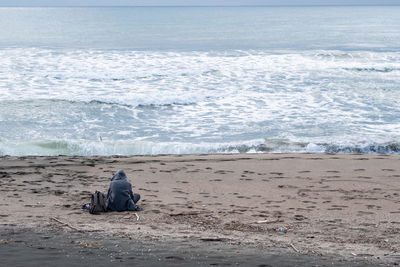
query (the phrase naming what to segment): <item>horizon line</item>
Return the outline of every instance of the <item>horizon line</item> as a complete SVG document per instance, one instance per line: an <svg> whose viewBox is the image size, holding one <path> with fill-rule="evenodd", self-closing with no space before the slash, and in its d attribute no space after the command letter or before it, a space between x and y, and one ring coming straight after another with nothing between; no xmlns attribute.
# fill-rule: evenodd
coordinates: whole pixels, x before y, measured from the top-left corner
<svg viewBox="0 0 400 267"><path fill-rule="evenodd" d="M8 7L25 8L23 7L32 8L37 7L41 8L46 7L58 7L62 8L65 7L69 8L76 7L92 7L96 8L121 7L348 7L353 7L362 6L366 7L371 6L371 7L382 6L386 7L393 6L400 6L400 2L399 4L324 4L302 5L282 4L258 5L0 5L0 8Z"/></svg>

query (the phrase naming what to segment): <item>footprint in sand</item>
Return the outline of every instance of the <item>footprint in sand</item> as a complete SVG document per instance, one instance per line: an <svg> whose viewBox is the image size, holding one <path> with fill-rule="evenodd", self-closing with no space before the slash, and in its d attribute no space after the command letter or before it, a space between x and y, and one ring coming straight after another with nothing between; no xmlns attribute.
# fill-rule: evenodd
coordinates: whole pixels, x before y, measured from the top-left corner
<svg viewBox="0 0 400 267"><path fill-rule="evenodd" d="M341 178L341 176L337 175L331 175L329 176L322 176L325 178L331 179L334 178L332 179Z"/></svg>
<svg viewBox="0 0 400 267"><path fill-rule="evenodd" d="M150 192L151 190L144 188L138 188L139 191L145 191Z"/></svg>
<svg viewBox="0 0 400 267"><path fill-rule="evenodd" d="M336 209L341 210L344 208L348 208L348 206L342 205L331 205L332 208L328 208L328 210L332 209Z"/></svg>
<svg viewBox="0 0 400 267"><path fill-rule="evenodd" d="M214 172L216 174L222 174L233 173L233 171L219 170Z"/></svg>
<svg viewBox="0 0 400 267"><path fill-rule="evenodd" d="M187 198L185 197L177 196L173 197L179 199L183 199L187 200Z"/></svg>
<svg viewBox="0 0 400 267"><path fill-rule="evenodd" d="M371 215L376 214L374 212L360 211L358 211L357 214L358 216L367 215Z"/></svg>
<svg viewBox="0 0 400 267"><path fill-rule="evenodd" d="M186 173L196 173L201 171L201 169L196 169L194 170L186 171Z"/></svg>
<svg viewBox="0 0 400 267"><path fill-rule="evenodd" d="M364 205L368 208L366 209L375 209L380 210L381 208L381 206L373 205Z"/></svg>
<svg viewBox="0 0 400 267"><path fill-rule="evenodd" d="M172 192L180 194L184 194L187 195L190 194L181 190L173 190Z"/></svg>
<svg viewBox="0 0 400 267"><path fill-rule="evenodd" d="M254 179L248 178L239 178L239 180L244 181L251 181Z"/></svg>
<svg viewBox="0 0 400 267"><path fill-rule="evenodd" d="M64 190L55 190L53 191L54 195L58 196L61 195L62 195L67 192L63 191Z"/></svg>
<svg viewBox="0 0 400 267"><path fill-rule="evenodd" d="M294 219L298 221L302 221L308 219L308 218L303 215L299 214L295 214L297 215L294 215Z"/></svg>
<svg viewBox="0 0 400 267"><path fill-rule="evenodd" d="M355 178L364 179L372 179L372 177L364 176L358 176Z"/></svg>
<svg viewBox="0 0 400 267"><path fill-rule="evenodd" d="M292 185L291 185L278 185L278 188L287 188L294 189L299 187Z"/></svg>
<svg viewBox="0 0 400 267"><path fill-rule="evenodd" d="M279 218L282 217L282 212L280 211L273 211L272 215L273 213L273 217Z"/></svg>
<svg viewBox="0 0 400 267"><path fill-rule="evenodd" d="M354 171L359 172L365 171L365 169L354 169Z"/></svg>
<svg viewBox="0 0 400 267"><path fill-rule="evenodd" d="M159 172L171 173L173 171L171 170L159 170Z"/></svg>
<svg viewBox="0 0 400 267"><path fill-rule="evenodd" d="M278 161L281 159L279 158L265 158L261 160L272 161Z"/></svg>
<svg viewBox="0 0 400 267"><path fill-rule="evenodd" d="M173 255L171 256L166 256L165 259L170 260L174 260L183 261L184 259L184 258L177 256Z"/></svg>

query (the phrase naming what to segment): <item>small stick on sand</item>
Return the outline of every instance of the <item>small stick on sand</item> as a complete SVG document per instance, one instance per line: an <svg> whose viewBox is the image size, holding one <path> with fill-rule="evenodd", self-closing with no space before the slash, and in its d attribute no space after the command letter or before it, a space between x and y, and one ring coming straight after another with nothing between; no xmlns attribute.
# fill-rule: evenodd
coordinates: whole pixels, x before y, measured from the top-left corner
<svg viewBox="0 0 400 267"><path fill-rule="evenodd" d="M295 252L299 253L300 251L291 243L289 244Z"/></svg>
<svg viewBox="0 0 400 267"><path fill-rule="evenodd" d="M268 223L266 224L274 223L283 222L283 220L277 219L273 220L262 220L255 222L258 224Z"/></svg>
<svg viewBox="0 0 400 267"><path fill-rule="evenodd" d="M61 221L53 217L49 218L59 223L72 229L79 232L83 232L83 231L72 226L67 223Z"/></svg>
<svg viewBox="0 0 400 267"><path fill-rule="evenodd" d="M180 212L182 213L178 213L168 214L171 216L185 216L194 215L198 215L201 213L197 212Z"/></svg>
<svg viewBox="0 0 400 267"><path fill-rule="evenodd" d="M137 213L134 213L137 219L137 221L138 221L140 217L139 216Z"/></svg>

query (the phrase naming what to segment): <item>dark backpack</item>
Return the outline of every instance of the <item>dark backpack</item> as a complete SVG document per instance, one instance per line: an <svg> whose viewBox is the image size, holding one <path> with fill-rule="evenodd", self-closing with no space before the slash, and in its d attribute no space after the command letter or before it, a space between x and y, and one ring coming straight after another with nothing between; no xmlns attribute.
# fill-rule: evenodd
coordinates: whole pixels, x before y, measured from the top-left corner
<svg viewBox="0 0 400 267"><path fill-rule="evenodd" d="M92 214L97 214L101 212L107 212L107 201L106 197L102 192L96 191L95 192L91 197L91 202L89 212Z"/></svg>

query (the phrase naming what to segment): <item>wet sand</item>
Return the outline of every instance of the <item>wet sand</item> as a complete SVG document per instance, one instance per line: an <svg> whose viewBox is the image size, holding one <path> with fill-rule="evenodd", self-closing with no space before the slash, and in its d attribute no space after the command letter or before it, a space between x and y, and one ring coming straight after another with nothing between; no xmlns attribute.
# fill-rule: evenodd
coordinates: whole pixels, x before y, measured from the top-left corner
<svg viewBox="0 0 400 267"><path fill-rule="evenodd" d="M293 251L272 247L265 249L247 243L223 242L186 238L165 238L159 237L123 238L100 233L69 232L53 230L43 230L36 232L27 229L7 230L3 229L0 233L3 238L7 236L7 241L0 244L0 252L1 266L137 266L278 266L357 266L361 267L376 266L375 264L364 260L357 261L342 258L336 255L326 255L298 254Z"/></svg>
<svg viewBox="0 0 400 267"><path fill-rule="evenodd" d="M141 265L172 264L192 265L229 264L249 265L292 266L295 261L301 266L320 265L331 265L356 266L386 264L392 265L400 262L400 155L265 154L237 154L233 155L184 155L117 157L0 157L0 254L4 264L9 257L4 256L24 251L30 255L42 255L40 262L44 262L51 251L63 262L66 251L72 255L70 259L89 258L98 259L106 265L110 260ZM111 176L119 169L124 169L134 187L134 192L143 195L139 204L144 210L136 213L128 212L91 215L81 210L81 205L90 201L90 194L96 190L106 192ZM101 249L114 246L119 244L125 256L119 259ZM128 259L135 251L141 251L142 258ZM73 239L55 246L57 240L63 240L65 236ZM29 244L40 244L41 249L30 249ZM206 260L215 251L218 260ZM25 257L25 267L32 261ZM98 243L97 247L90 247L91 242ZM40 233L49 237L42 239ZM65 249L60 255L55 252Z"/></svg>

